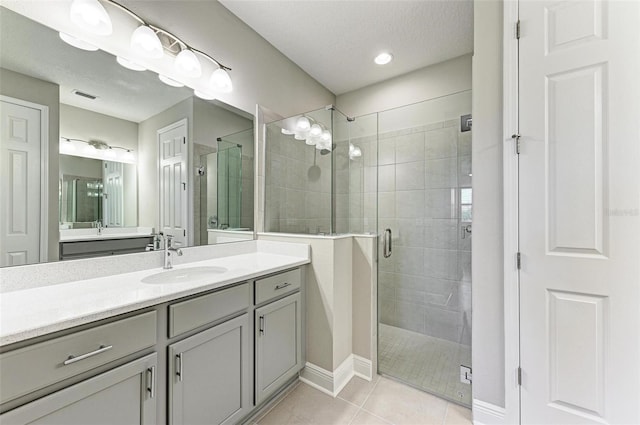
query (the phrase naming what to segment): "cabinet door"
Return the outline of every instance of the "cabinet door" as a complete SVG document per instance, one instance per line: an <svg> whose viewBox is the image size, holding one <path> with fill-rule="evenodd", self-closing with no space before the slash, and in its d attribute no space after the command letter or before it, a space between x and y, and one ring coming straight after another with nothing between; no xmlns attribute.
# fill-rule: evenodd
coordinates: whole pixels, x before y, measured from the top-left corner
<svg viewBox="0 0 640 425"><path fill-rule="evenodd" d="M169 409L170 423L174 425L209 424L229 424L236 423L251 410L251 389L252 381L249 372L249 323L248 314L242 315L169 346Z"/></svg>
<svg viewBox="0 0 640 425"><path fill-rule="evenodd" d="M0 424L45 424L90 425L137 424L152 425L156 423L156 379L157 367L156 353L104 373L0 415Z"/></svg>
<svg viewBox="0 0 640 425"><path fill-rule="evenodd" d="M266 305L255 310L256 348L255 368L256 372L256 404L261 402L300 370L301 366L301 298L300 293L296 293Z"/></svg>

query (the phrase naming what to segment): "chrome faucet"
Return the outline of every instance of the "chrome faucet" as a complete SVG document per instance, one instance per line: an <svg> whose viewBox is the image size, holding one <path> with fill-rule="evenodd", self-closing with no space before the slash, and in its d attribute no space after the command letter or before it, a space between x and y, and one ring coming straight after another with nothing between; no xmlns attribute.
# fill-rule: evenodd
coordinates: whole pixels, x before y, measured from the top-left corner
<svg viewBox="0 0 640 425"><path fill-rule="evenodd" d="M178 257L183 255L181 249L173 246L173 241L174 235L164 235L164 264L163 269L172 269L172 261L171 256L174 251Z"/></svg>

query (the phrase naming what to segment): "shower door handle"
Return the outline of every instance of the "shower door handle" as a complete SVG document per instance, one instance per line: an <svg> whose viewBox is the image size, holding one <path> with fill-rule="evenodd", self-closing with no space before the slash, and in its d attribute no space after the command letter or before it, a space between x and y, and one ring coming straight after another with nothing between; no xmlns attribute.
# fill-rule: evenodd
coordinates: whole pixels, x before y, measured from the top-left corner
<svg viewBox="0 0 640 425"><path fill-rule="evenodd" d="M383 240L383 255L385 258L389 258L392 254L392 233L391 229L387 228L384 233Z"/></svg>

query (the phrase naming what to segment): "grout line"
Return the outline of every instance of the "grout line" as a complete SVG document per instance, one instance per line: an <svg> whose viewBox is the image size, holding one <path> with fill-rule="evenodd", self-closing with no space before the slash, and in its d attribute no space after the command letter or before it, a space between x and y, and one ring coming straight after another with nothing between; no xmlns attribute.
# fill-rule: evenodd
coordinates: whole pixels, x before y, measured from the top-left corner
<svg viewBox="0 0 640 425"><path fill-rule="evenodd" d="M299 386L301 382L297 380L296 384L282 394L280 394L279 399L274 401L276 402L271 406L257 418L252 421L254 424L258 425L261 420L263 419L282 402Z"/></svg>
<svg viewBox="0 0 640 425"><path fill-rule="evenodd" d="M445 425L447 416L448 416L449 406L450 406L450 402L447 402L444 414L442 421L442 425Z"/></svg>
<svg viewBox="0 0 640 425"><path fill-rule="evenodd" d="M364 406L370 397L373 392L377 387L377 386L380 382L382 378L381 376L376 374L377 378L378 377L375 383L365 398L360 407L364 407Z"/></svg>
<svg viewBox="0 0 640 425"><path fill-rule="evenodd" d="M389 424L393 424L393 422L370 411L364 408L359 409L383 421Z"/></svg>

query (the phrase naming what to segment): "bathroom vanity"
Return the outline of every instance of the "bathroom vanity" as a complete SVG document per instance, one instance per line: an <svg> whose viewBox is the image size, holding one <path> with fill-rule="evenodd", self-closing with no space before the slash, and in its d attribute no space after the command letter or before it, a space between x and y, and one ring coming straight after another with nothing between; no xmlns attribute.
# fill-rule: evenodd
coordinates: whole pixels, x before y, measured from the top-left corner
<svg viewBox="0 0 640 425"><path fill-rule="evenodd" d="M304 364L303 303L305 264L309 263L308 246L300 245L297 253L278 251L277 244L252 242L242 244L255 246L256 251L178 265L172 270L153 269L0 293L2 328L0 339L0 422L8 424L38 422L48 423L233 424L248 418L297 376Z"/></svg>

